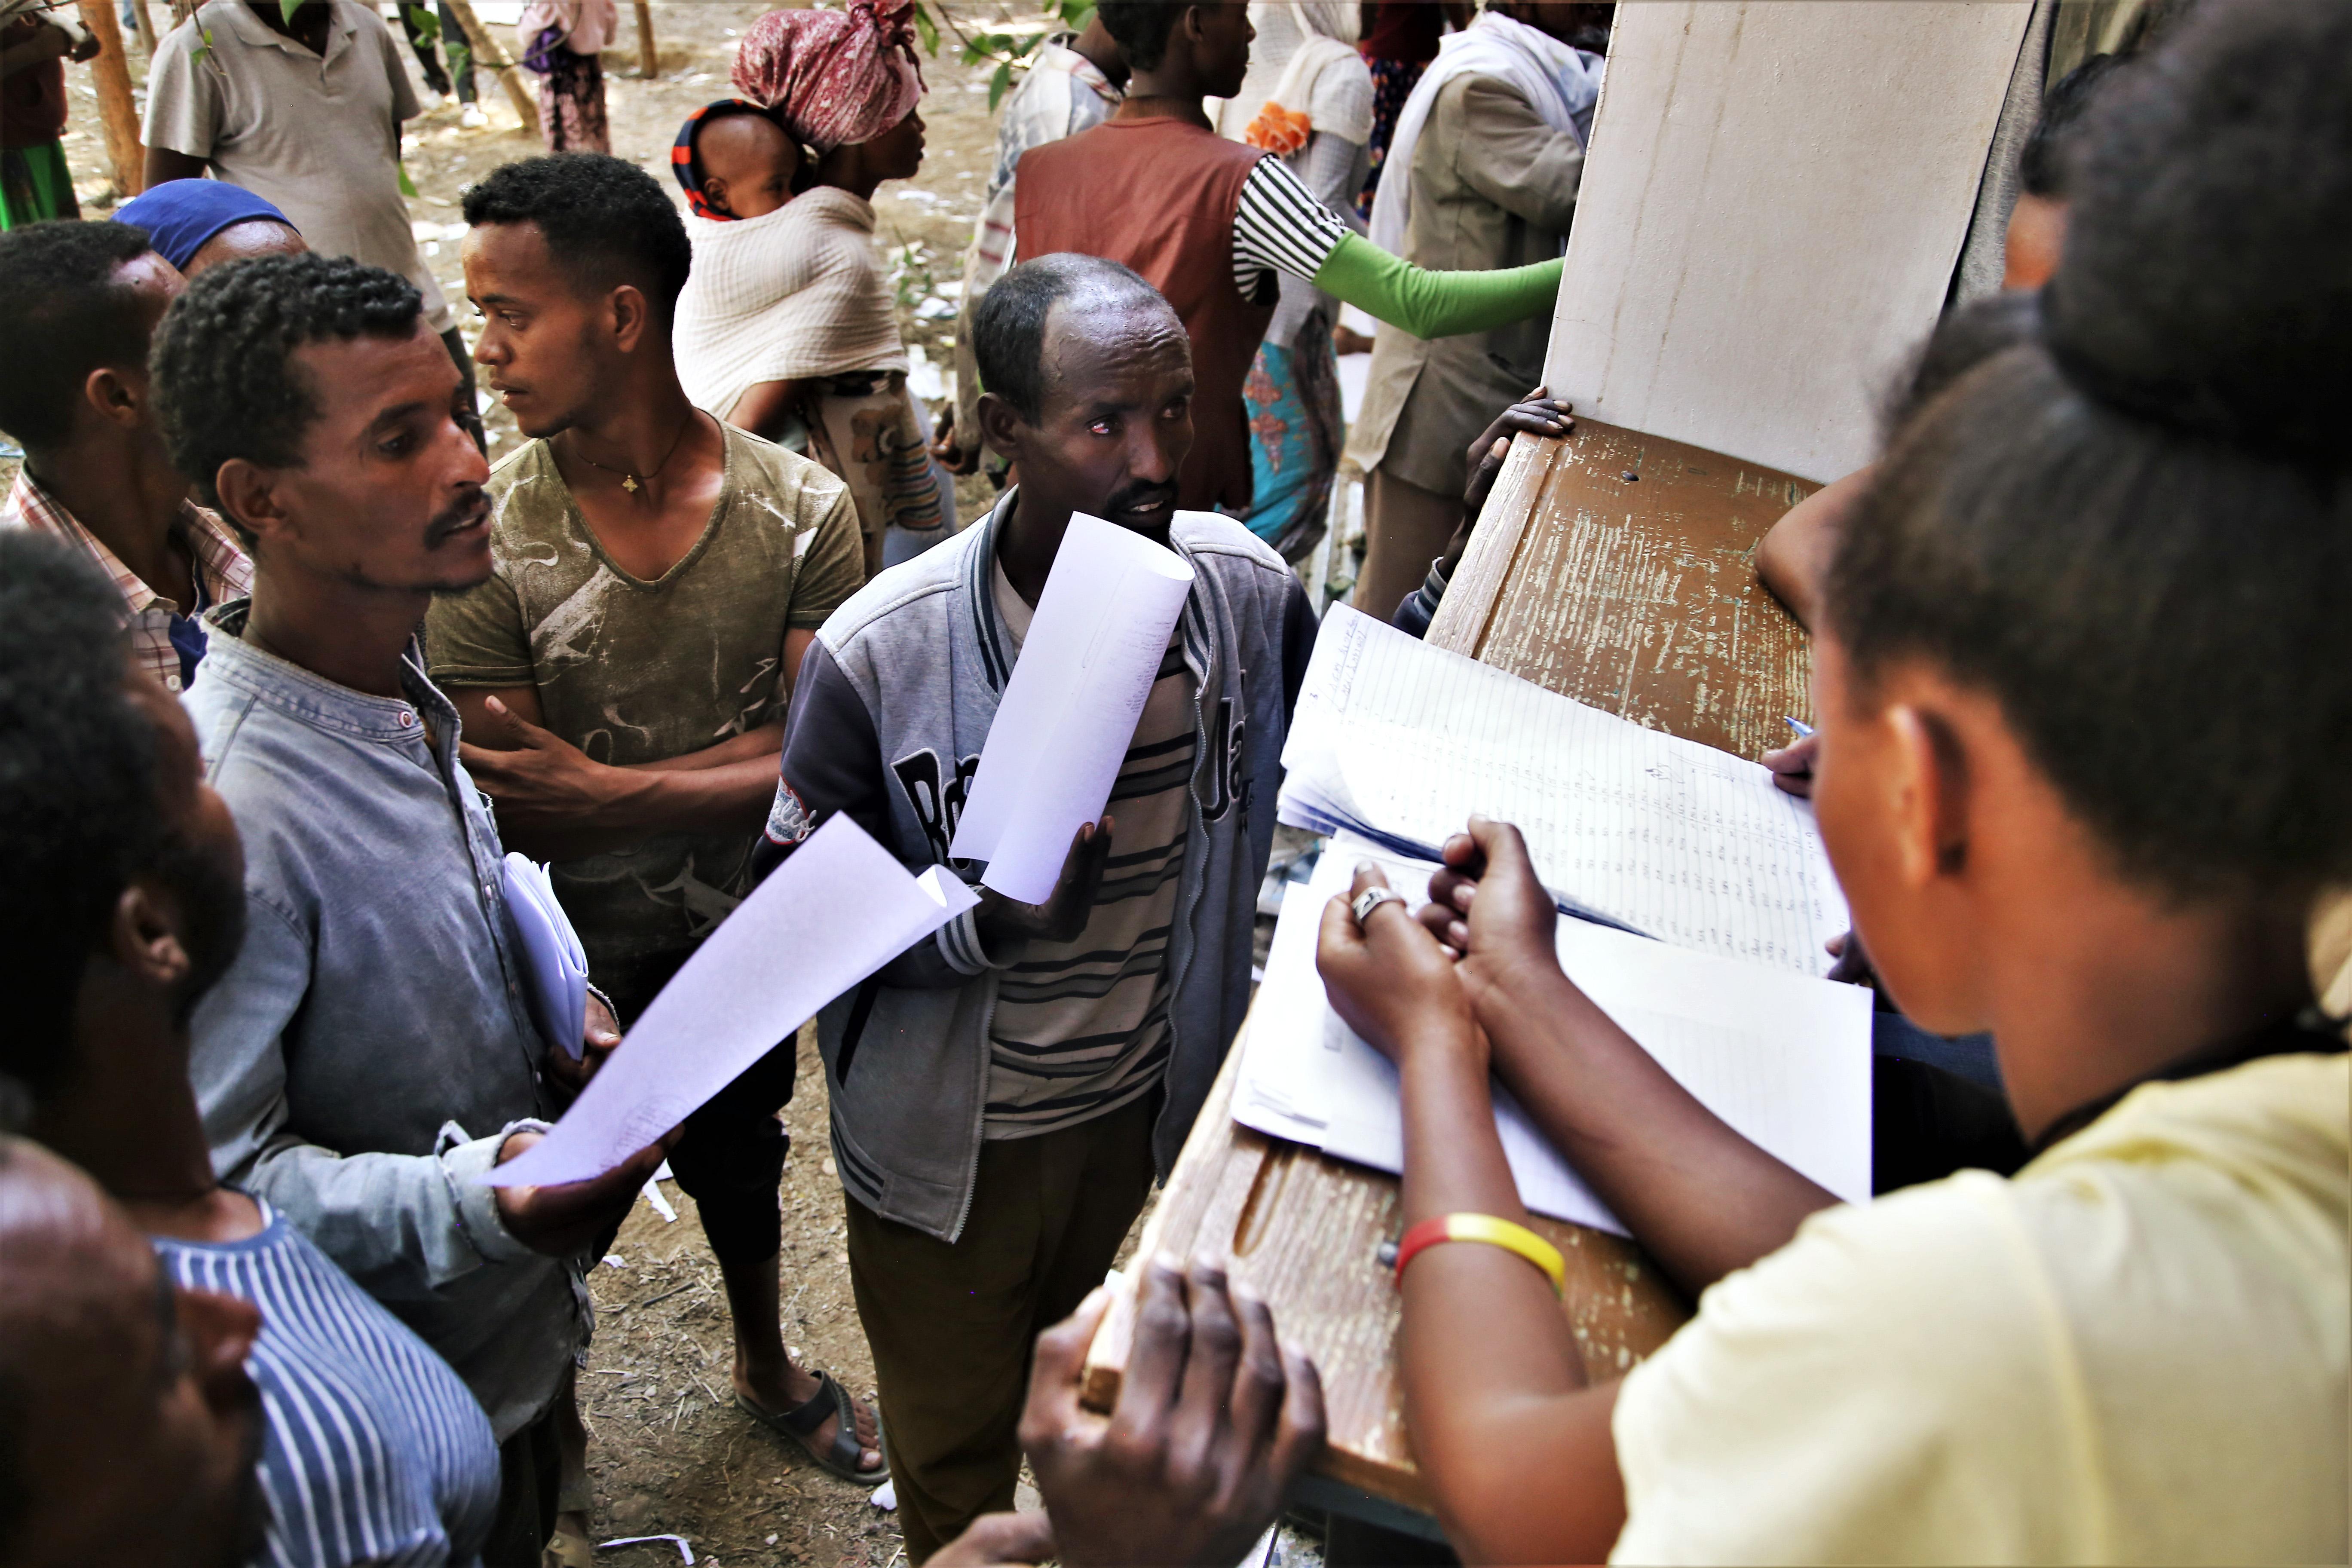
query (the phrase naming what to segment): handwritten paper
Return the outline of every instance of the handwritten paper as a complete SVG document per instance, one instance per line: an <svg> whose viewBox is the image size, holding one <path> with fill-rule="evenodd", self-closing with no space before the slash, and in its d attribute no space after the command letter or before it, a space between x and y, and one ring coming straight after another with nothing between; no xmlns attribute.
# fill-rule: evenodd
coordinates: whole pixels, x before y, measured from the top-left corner
<svg viewBox="0 0 2352 1568"><path fill-rule="evenodd" d="M1192 583L1193 572L1180 555L1130 531L1080 512L1072 516L989 733L950 852L954 858L987 861L983 884L1022 903L1043 903L1060 875L1076 829L1100 816Z"/></svg>
<svg viewBox="0 0 2352 1568"><path fill-rule="evenodd" d="M1806 804L1774 787L1766 768L1710 747L1647 729L1474 660L1430 646L1341 605L1325 616L1282 760L1288 773L1276 808L1280 821L1318 832L1356 831L1393 853L1430 861L1474 812L1517 825L1540 878L1566 910L1683 946L1821 975L1831 964L1822 944L1849 927L1847 910Z"/></svg>
<svg viewBox="0 0 2352 1568"><path fill-rule="evenodd" d="M814 833L710 934L651 1004L548 1137L486 1178L493 1185L555 1184L599 1176L654 1142L821 1009L978 900L968 888L937 866L915 878L845 813Z"/></svg>
<svg viewBox="0 0 2352 1568"><path fill-rule="evenodd" d="M1682 1084L1741 1134L1844 1200L1867 1201L1871 1182L1870 996L1866 990L1653 942L1589 923L1563 920L1557 927L1559 957L1568 976ZM1379 1170L1402 1171L1402 1134L1397 1076L1391 1064L1346 1026L1330 1007L1314 961L1318 927L1329 896L1347 890L1357 862L1370 858L1416 906L1425 900L1430 867L1386 856L1355 835L1339 835L1324 852L1307 886L1286 900L1247 1031L1233 1115L1244 1124ZM1625 1235L1627 1231L1498 1084L1496 1121L1523 1203L1536 1212Z"/></svg>

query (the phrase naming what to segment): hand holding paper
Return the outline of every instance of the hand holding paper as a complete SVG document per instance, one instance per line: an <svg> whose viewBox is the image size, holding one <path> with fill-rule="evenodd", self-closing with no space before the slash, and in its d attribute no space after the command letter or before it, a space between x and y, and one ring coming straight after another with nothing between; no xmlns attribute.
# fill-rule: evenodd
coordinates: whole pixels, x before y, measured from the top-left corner
<svg viewBox="0 0 2352 1568"><path fill-rule="evenodd" d="M1192 568L1177 553L1101 519L1074 513L992 726L950 849L952 857L988 862L982 883L1021 904L1045 905L1061 876L1075 831L1101 815L1194 577Z"/></svg>
<svg viewBox="0 0 2352 1568"><path fill-rule="evenodd" d="M651 1145L819 1010L977 901L970 889L935 867L916 879L846 816L837 816L814 833L715 930L652 1004L549 1136L489 1175L493 1186L547 1185L594 1179Z"/></svg>

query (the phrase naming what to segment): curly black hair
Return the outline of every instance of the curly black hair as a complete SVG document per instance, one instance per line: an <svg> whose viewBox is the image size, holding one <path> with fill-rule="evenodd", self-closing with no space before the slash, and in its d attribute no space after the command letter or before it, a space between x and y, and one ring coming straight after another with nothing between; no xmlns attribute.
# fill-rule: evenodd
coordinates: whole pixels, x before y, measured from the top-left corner
<svg viewBox="0 0 2352 1568"><path fill-rule="evenodd" d="M2352 97L2341 91L2342 62L2352 58L2352 7L2243 0L2192 13L2158 53L2107 78L2081 124L2066 255L2041 300L2036 330L1983 359L1911 416L1841 542L1826 597L1827 621L1864 684L1887 667L1915 658L1994 695L2022 745L2126 877L2174 896L2282 892L2352 879L2352 638L2342 609L2352 586L2352 287L2341 221L2352 200Z"/></svg>
<svg viewBox="0 0 2352 1568"><path fill-rule="evenodd" d="M87 955L101 943L115 900L136 874L165 853L173 836L158 804L159 757L154 725L128 699L123 602L110 582L77 549L46 533L0 530L0 863L8 866L5 897L0 897L0 987L10 996L11 1024L0 1033L0 1069L38 1099L61 1075L69 1042L74 1005Z"/></svg>
<svg viewBox="0 0 2352 1568"><path fill-rule="evenodd" d="M206 269L166 313L156 335L151 363L158 411L173 465L194 481L208 505L221 508L215 480L221 466L234 458L277 468L299 465L304 435L320 412L316 390L293 363L294 352L311 343L362 336L402 338L413 333L422 314L422 296L405 278L346 258L308 254L262 258ZM244 533L242 522L224 511L224 518Z"/></svg>
<svg viewBox="0 0 2352 1568"><path fill-rule="evenodd" d="M7 300L10 374L0 377L0 427L36 454L54 450L70 437L74 405L89 374L102 367L143 365L148 351L149 326L141 296L115 279L121 267L151 250L147 230L125 224L60 220L37 223L0 235L0 300Z"/></svg>
<svg viewBox="0 0 2352 1568"><path fill-rule="evenodd" d="M665 322L671 320L691 266L691 247L683 222L662 185L639 166L602 153L565 153L523 160L500 166L464 194L461 212L469 226L536 224L552 257L583 287L602 292L626 281L642 290Z"/></svg>

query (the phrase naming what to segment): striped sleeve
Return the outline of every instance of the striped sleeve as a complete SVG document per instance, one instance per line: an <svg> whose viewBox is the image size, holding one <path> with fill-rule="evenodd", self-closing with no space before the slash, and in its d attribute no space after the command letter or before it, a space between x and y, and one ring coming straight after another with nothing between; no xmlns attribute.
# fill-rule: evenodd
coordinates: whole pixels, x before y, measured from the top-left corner
<svg viewBox="0 0 2352 1568"><path fill-rule="evenodd" d="M1235 285L1246 299L1258 299L1264 275L1271 271L1311 283L1333 248L1350 232L1349 226L1307 191L1281 158L1261 157L1244 184L1235 215L1233 267Z"/></svg>

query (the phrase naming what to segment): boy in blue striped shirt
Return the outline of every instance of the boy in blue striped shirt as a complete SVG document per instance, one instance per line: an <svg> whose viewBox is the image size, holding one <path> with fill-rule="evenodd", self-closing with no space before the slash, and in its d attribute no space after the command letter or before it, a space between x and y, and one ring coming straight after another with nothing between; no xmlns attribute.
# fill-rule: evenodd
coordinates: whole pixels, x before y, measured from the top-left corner
<svg viewBox="0 0 2352 1568"><path fill-rule="evenodd" d="M259 1392L263 1430L257 1475L268 1514L257 1562L276 1568L359 1563L476 1563L499 1504L499 1455L483 1409L450 1367L267 1205L216 1181L187 1071L190 1011L239 950L244 911L241 847L226 803L205 781L193 727L176 700L130 664L110 587L55 541L0 536L0 854L15 870L0 915L0 973L20 1009L17 1026L0 1037L0 1073L18 1080L32 1099L30 1134L94 1175L148 1235L176 1288L253 1303L261 1318L247 1366Z"/></svg>

